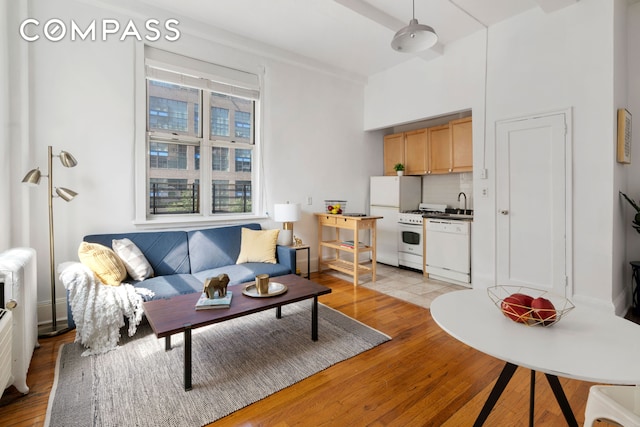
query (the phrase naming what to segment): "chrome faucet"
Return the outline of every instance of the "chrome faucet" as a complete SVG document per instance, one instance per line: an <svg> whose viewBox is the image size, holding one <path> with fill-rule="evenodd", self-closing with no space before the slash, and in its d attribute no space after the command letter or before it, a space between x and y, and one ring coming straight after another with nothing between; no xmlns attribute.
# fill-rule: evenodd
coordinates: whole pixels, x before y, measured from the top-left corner
<svg viewBox="0 0 640 427"><path fill-rule="evenodd" d="M458 195L458 199L457 197L458 202L460 201L460 197L461 195L464 196L464 209L463 214L466 214L467 212L467 197L465 193L464 192L460 192Z"/></svg>

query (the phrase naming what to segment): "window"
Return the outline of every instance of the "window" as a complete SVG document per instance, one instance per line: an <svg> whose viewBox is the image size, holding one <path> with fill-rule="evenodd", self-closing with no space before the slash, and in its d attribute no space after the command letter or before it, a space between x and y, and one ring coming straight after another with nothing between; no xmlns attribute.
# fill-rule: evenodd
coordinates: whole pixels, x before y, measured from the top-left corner
<svg viewBox="0 0 640 427"><path fill-rule="evenodd" d="M212 170L217 171L225 171L225 172L229 170L229 148L223 147L212 147Z"/></svg>
<svg viewBox="0 0 640 427"><path fill-rule="evenodd" d="M146 82L146 118L145 159L138 159L138 164L146 164L144 214L136 213L139 219L159 221L168 215L211 217L218 215L257 214L254 210L259 195L252 189L258 171L253 161L256 157L256 112L259 106L259 86L258 76L162 51L148 46L144 48ZM142 208L141 200L137 205L137 212ZM210 186L200 184L210 182Z"/></svg>
<svg viewBox="0 0 640 427"><path fill-rule="evenodd" d="M235 168L236 172L251 172L251 150L239 149L235 149Z"/></svg>
<svg viewBox="0 0 640 427"><path fill-rule="evenodd" d="M249 112L239 111L235 111L235 136L239 138L249 139L251 132L251 115Z"/></svg>
<svg viewBox="0 0 640 427"><path fill-rule="evenodd" d="M229 110L227 109L216 107L212 107L211 112L211 136L229 136Z"/></svg>
<svg viewBox="0 0 640 427"><path fill-rule="evenodd" d="M149 155L150 165L150 169L187 169L187 147L183 145L163 143L161 142L150 141Z"/></svg>

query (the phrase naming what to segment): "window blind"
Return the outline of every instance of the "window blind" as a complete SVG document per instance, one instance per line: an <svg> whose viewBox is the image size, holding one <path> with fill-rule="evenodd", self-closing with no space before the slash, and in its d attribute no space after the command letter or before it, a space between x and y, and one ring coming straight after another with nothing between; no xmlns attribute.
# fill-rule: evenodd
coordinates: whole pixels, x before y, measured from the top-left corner
<svg viewBox="0 0 640 427"><path fill-rule="evenodd" d="M150 47L145 45L145 68L146 78L196 88L253 100L258 100L260 96L259 76L248 72L217 65Z"/></svg>

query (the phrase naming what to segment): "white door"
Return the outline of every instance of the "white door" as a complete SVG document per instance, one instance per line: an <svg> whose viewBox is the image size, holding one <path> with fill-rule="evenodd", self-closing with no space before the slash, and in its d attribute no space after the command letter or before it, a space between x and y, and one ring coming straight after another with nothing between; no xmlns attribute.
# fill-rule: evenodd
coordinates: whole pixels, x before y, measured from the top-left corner
<svg viewBox="0 0 640 427"><path fill-rule="evenodd" d="M562 295L570 295L570 289L565 290L567 283L567 215L568 191L570 179L569 145L567 141L567 112L539 117L533 117L497 123L497 133L497 275L498 284L507 284L527 286L549 291Z"/></svg>

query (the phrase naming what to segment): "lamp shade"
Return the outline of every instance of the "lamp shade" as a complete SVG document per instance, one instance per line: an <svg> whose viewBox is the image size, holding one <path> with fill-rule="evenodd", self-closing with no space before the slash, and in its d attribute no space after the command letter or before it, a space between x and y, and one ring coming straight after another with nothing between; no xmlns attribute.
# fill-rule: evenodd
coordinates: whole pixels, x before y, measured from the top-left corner
<svg viewBox="0 0 640 427"><path fill-rule="evenodd" d="M25 176L22 181L22 183L25 183L31 185L39 185L40 180L42 175L38 167L29 171Z"/></svg>
<svg viewBox="0 0 640 427"><path fill-rule="evenodd" d="M62 187L56 187L55 191L58 196L64 200L68 202L70 201L77 196L78 193L72 190Z"/></svg>
<svg viewBox="0 0 640 427"><path fill-rule="evenodd" d="M62 164L64 166L69 168L77 165L77 161L72 154L69 153L65 151L61 151L59 157Z"/></svg>
<svg viewBox="0 0 640 427"><path fill-rule="evenodd" d="M428 49L435 45L438 40L438 37L432 27L418 23L417 19L412 19L409 24L409 25L399 30L395 35L391 43L391 47L398 52L405 52L410 53L417 52Z"/></svg>
<svg viewBox="0 0 640 427"><path fill-rule="evenodd" d="M283 204L274 204L274 220L278 222L297 222L300 218L301 207L299 203L290 204L288 203Z"/></svg>

